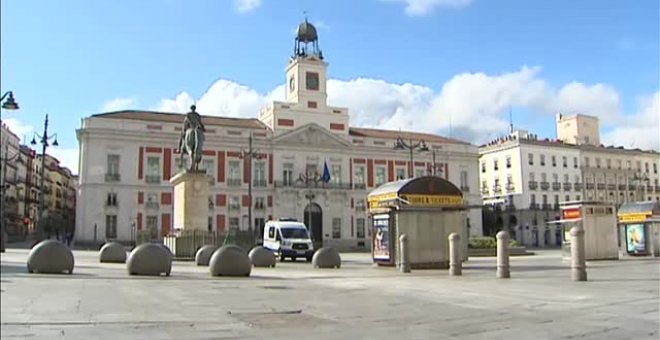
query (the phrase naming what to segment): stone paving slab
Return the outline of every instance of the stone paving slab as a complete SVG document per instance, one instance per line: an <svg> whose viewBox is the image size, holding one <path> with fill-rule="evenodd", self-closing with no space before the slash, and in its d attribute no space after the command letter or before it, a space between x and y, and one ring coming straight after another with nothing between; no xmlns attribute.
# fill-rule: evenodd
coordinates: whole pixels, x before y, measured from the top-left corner
<svg viewBox="0 0 660 340"><path fill-rule="evenodd" d="M315 269L307 262L277 263L276 268L254 268L250 278L211 278L207 267L199 267L191 262L174 262L171 277L129 277L124 264L98 263L98 252L74 251L76 263L73 275L28 274L26 268L27 250L10 249L1 255L1 299L0 330L2 339L30 338L59 339L262 339L320 338L325 339L659 339L660 265L657 259L645 258L588 262L588 282L571 282L569 264L561 260L559 251L541 251L535 256L511 258L511 280L495 279L495 258L474 258L465 263L462 277L449 277L446 270L418 270L403 275L393 268L377 268L372 265L368 254L342 254L342 269Z"/></svg>

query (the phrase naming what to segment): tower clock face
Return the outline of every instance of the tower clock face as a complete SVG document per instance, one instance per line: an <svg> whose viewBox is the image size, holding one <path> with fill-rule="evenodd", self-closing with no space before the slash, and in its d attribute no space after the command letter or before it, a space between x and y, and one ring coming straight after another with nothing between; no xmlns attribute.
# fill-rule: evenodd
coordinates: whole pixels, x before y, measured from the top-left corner
<svg viewBox="0 0 660 340"><path fill-rule="evenodd" d="M295 79L292 75L292 77L290 77L289 82L289 87L290 91L294 91L295 87Z"/></svg>
<svg viewBox="0 0 660 340"><path fill-rule="evenodd" d="M309 90L319 90L319 74L315 72L307 72L306 75L306 89Z"/></svg>

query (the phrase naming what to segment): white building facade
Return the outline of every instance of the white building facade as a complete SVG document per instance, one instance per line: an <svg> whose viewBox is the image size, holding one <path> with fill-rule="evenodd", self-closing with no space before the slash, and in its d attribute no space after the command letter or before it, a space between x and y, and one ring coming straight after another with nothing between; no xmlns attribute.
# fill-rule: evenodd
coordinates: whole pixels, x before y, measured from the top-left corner
<svg viewBox="0 0 660 340"><path fill-rule="evenodd" d="M295 50L286 69L287 101L270 103L259 112L257 120L203 116L207 131L201 167L211 176L208 228L221 233L231 229L261 228L266 220L290 216L306 223L319 243L345 249L370 249L371 239L366 203L367 194L381 184L401 178L434 174L447 179L463 190L466 204L474 207L469 212L470 234L481 235L481 196L478 191L478 151L475 145L436 135L350 127L348 109L329 106L326 99L327 66L319 49L315 28L306 22L299 27ZM76 222L76 240L80 242L98 242L109 239L131 241L137 230L148 230L155 235L163 236L172 230L172 187L168 181L180 168L180 155L175 152L183 119L182 114L139 111L123 111L95 115L83 119L78 135L80 150L80 164ZM397 137L407 140L424 141L431 151L413 153L412 162L408 151L396 151L392 147ZM246 156L251 135L254 156L251 166ZM321 177L326 167L330 176L327 182ZM250 179L252 183L252 199L248 193ZM252 224L248 219L251 205Z"/></svg>
<svg viewBox="0 0 660 340"><path fill-rule="evenodd" d="M536 135L523 131L512 132L509 136L498 139L480 147L480 186L484 204L494 206L494 220L489 222L494 230L508 229L517 240L527 246L536 247L560 246L561 232L556 225L549 225L544 222L560 219L559 203L572 200L607 201L619 205L625 202L651 200L660 200L659 174L660 154L655 151L632 150L599 145L598 118L576 114L569 117L557 116L557 135L567 139L539 139Z"/></svg>

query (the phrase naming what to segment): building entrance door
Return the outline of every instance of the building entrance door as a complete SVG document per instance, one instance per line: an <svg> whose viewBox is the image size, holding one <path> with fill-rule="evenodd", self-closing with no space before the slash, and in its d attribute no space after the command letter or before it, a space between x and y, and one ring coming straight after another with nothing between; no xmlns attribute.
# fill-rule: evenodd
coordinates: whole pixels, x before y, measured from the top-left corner
<svg viewBox="0 0 660 340"><path fill-rule="evenodd" d="M318 204L314 203L309 203L306 207L304 211L304 223L307 227L311 237L314 244L315 249L322 247L323 243L323 228L322 209Z"/></svg>

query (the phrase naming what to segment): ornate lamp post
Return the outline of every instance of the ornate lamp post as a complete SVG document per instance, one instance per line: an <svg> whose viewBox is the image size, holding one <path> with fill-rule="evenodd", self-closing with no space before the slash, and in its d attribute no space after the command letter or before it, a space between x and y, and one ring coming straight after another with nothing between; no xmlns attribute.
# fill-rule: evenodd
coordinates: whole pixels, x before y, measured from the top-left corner
<svg viewBox="0 0 660 340"><path fill-rule="evenodd" d="M414 170L413 156L413 152L417 150L423 152L430 151L426 144L424 140L414 141L411 137L407 142L403 139L401 137L397 137L394 147L395 150L409 150L410 160L409 175L410 179L414 177L413 169Z"/></svg>
<svg viewBox="0 0 660 340"><path fill-rule="evenodd" d="M3 164L2 181L1 185L2 185L0 198L2 201L0 205L1 210L0 215L0 252L5 252L6 236L6 222L4 217L5 207L4 205L5 201L5 186L6 168L6 164L8 160L7 146L5 143L5 156ZM0 102L5 100L1 105L2 109L9 110L19 110L19 105L15 100L12 91L6 91L0 98ZM0 111L0 122L1 120L1 110Z"/></svg>
<svg viewBox="0 0 660 340"><path fill-rule="evenodd" d="M15 161L21 164L22 160L19 152L9 157L8 143L5 143L4 148L4 156L5 157L1 158L2 162L2 178L0 184L0 221L2 228L1 227L0 244L0 252L5 252L6 244L6 226L7 222L5 217L6 209L5 202L6 204L6 189L8 185L6 184L7 170L7 163Z"/></svg>
<svg viewBox="0 0 660 340"><path fill-rule="evenodd" d="M39 204L37 218L38 218L37 225L37 238L40 239L42 235L41 233L44 231L43 219L45 200L45 190L44 186L46 162L45 158L46 152L46 148L50 145L48 140L54 139L52 146L58 146L57 137L57 133L50 136L48 134L48 115L45 115L44 131L42 135L35 133L36 136L32 139L31 143L34 147L37 143L36 137L40 138L38 142L42 144L41 162L40 175L40 181L39 186L40 190L39 197Z"/></svg>
<svg viewBox="0 0 660 340"><path fill-rule="evenodd" d="M253 227L252 208L253 210L252 203L253 199L252 194L253 178L253 170L252 172L253 164L253 159L262 159L263 157L258 150L253 149L253 141L252 132L250 132L248 139L248 150L242 150L238 157L241 159L246 159L248 168L248 229L257 232L257 230L252 228Z"/></svg>

